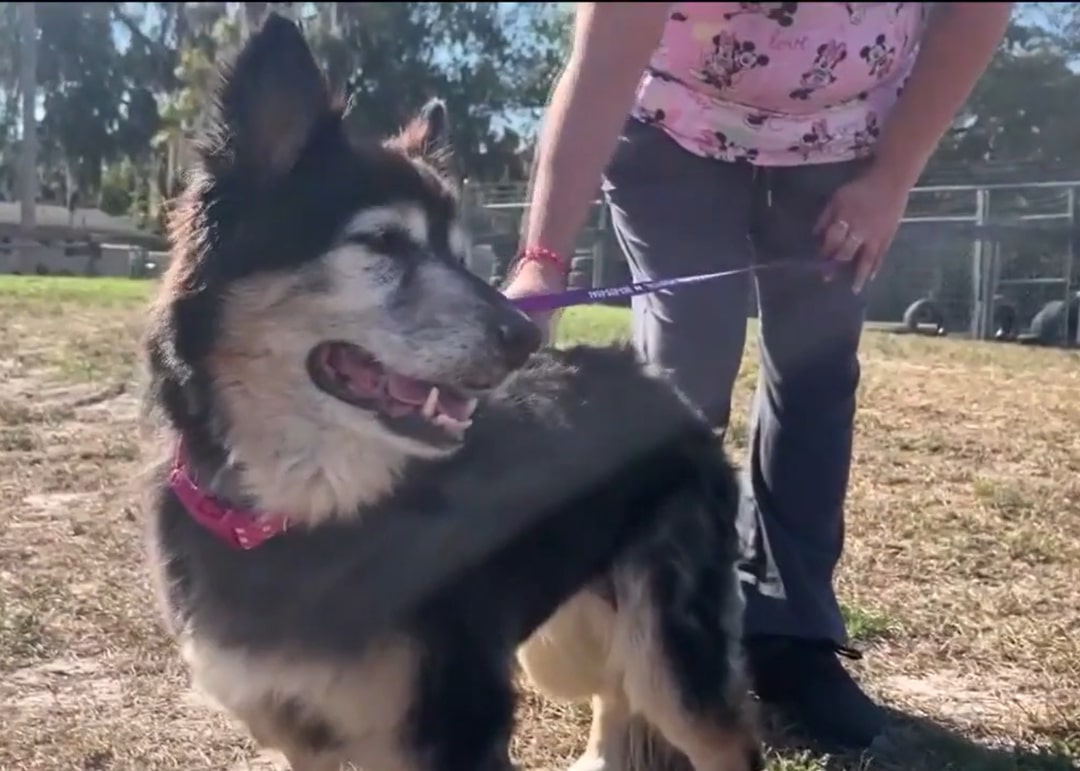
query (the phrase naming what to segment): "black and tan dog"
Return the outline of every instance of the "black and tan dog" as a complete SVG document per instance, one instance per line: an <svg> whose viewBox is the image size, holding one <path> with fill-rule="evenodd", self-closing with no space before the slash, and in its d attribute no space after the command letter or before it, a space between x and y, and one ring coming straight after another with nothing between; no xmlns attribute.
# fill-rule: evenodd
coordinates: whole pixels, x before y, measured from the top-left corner
<svg viewBox="0 0 1080 771"><path fill-rule="evenodd" d="M298 28L272 15L223 76L214 125L175 213L171 264L154 306L146 346L149 412L159 415L171 458L156 468L150 506L150 557L170 623L197 685L246 725L261 744L282 750L296 771L321 771L346 767L384 771L505 769L513 718L515 650L533 682L555 697L594 698L598 708L588 763L610 762L624 747L631 715L662 736L700 771L748 771L761 765L737 654L740 600L734 569L736 482L708 427L663 380L646 371L627 350L581 347L540 353L537 327L461 264L466 243L453 190L439 164L445 157L445 109L436 102L397 137L374 143L351 137ZM364 555L371 522L411 520L418 533L448 521L479 528L523 510L538 512L512 538L460 569L372 636L360 599L381 590L365 582ZM402 552L398 575L424 567Z"/></svg>

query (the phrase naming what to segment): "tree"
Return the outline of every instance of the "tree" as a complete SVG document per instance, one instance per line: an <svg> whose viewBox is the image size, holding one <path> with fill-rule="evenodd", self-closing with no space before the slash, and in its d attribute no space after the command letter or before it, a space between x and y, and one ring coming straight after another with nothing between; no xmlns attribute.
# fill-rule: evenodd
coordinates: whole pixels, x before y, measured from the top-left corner
<svg viewBox="0 0 1080 771"><path fill-rule="evenodd" d="M375 138L397 130L429 97L441 97L449 106L459 169L474 180L522 181L528 174L527 150L535 124L565 56L569 27L565 3L439 3L435 2L291 3L164 2L160 3L41 3L37 12L39 141L38 168L42 199L62 203L77 193L80 205L103 205L112 212L125 209L156 222L160 201L173 194L188 141L198 131L217 78L216 67L239 46L246 27L258 23L270 8L284 9L299 19L334 88L351 99L350 128ZM1021 4L999 53L928 169L927 179L966 182L977 176L1011 179L1080 174L1080 134L1065 108L1080 98L1080 78L1074 69L1080 54L1080 5L1060 3ZM13 197L20 137L17 3L0 3L0 38L16 44L0 47L0 196Z"/></svg>
<svg viewBox="0 0 1080 771"><path fill-rule="evenodd" d="M36 2L20 4L19 84L22 100L22 132L24 139L20 152L19 174L20 178L20 221L24 230L31 231L36 226L37 165L37 150L35 117L33 109L36 99L37 48L36 39Z"/></svg>
<svg viewBox="0 0 1080 771"><path fill-rule="evenodd" d="M1080 52L1080 11L1075 3L1032 3L1019 7L998 52L934 158L927 175L939 180L972 180L973 174L992 177L1000 181L1062 175L1074 179L1080 174L1080 131L1075 120L1062 113L1062 107L1080 102L1080 77L1074 69Z"/></svg>
<svg viewBox="0 0 1080 771"><path fill-rule="evenodd" d="M455 151L461 165L473 179L498 179L507 175L521 178L519 130L514 126L529 125L546 103L550 85L565 53L565 12L555 3L386 3L323 3L305 26L317 55L329 73L332 85L351 97L350 122L357 131L378 137L396 130L427 100L436 96L446 101L451 116Z"/></svg>
<svg viewBox="0 0 1080 771"><path fill-rule="evenodd" d="M494 3L173 3L40 3L36 21L40 199L62 204L76 197L79 205L101 205L114 212L134 206L154 220L154 199L171 194L178 151L199 127L216 80L216 66L238 47L244 29L258 23L270 7L285 7L304 19L305 29L334 86L353 98L349 124L357 131L381 136L394 131L432 95L445 99L452 113L456 147L462 167L474 178L520 178L524 173L520 159L522 132L546 101L548 87L563 54L564 19L558 4ZM13 169L20 138L17 45L0 48L0 193L14 191ZM0 3L0 36L18 43L16 3ZM116 190L116 185L135 186L136 190Z"/></svg>

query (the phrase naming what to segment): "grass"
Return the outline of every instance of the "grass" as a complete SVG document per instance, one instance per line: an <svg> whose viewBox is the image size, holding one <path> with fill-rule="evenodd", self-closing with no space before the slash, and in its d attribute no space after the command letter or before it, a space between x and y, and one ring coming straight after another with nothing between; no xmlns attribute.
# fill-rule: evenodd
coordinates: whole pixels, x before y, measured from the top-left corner
<svg viewBox="0 0 1080 771"><path fill-rule="evenodd" d="M867 655L852 666L859 676L897 715L895 726L868 757L827 757L775 733L769 771L892 770L1063 771L1080 765L1080 501L1080 356L1057 351L867 332L856 453L849 500L848 539L838 583L850 631ZM140 531L130 481L138 470L132 370L149 284L129 281L0 277L0 561L0 771L64 769L274 769L230 723L191 696L174 647L160 631L141 559ZM586 734L588 711L525 695L514 753L526 768L563 768L579 751ZM626 314L603 307L566 313L560 338L605 342L626 337ZM735 421L728 440L736 460L745 450L747 400L757 372L752 339L737 387Z"/></svg>

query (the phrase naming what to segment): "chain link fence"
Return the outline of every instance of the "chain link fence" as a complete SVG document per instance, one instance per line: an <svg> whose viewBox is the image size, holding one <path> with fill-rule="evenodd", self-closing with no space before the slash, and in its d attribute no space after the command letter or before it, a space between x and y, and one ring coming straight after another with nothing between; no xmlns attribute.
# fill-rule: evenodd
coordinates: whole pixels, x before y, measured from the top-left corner
<svg viewBox="0 0 1080 771"><path fill-rule="evenodd" d="M878 278L867 290L868 322L915 332L969 336L976 339L1017 339L1045 345L1080 345L1080 267L1077 262L1080 219L1079 181L997 185L961 185L924 187L913 190L903 223ZM473 240L470 267L483 277L500 284L517 248L527 189L523 184L471 184L465 185L464 198ZM575 249L571 278L573 286L606 286L629 281L629 271L600 202L596 202ZM751 316L756 313L751 296Z"/></svg>

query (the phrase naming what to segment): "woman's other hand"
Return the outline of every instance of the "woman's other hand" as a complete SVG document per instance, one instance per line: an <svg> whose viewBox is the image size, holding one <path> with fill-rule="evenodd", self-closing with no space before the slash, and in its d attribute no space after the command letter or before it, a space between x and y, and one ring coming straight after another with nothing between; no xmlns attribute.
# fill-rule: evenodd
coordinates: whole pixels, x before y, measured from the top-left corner
<svg viewBox="0 0 1080 771"><path fill-rule="evenodd" d="M827 259L854 264L853 290L859 292L876 275L897 232L904 215L911 188L905 177L890 174L885 170L872 166L867 172L837 190L818 220L815 232L822 240L822 254Z"/></svg>

